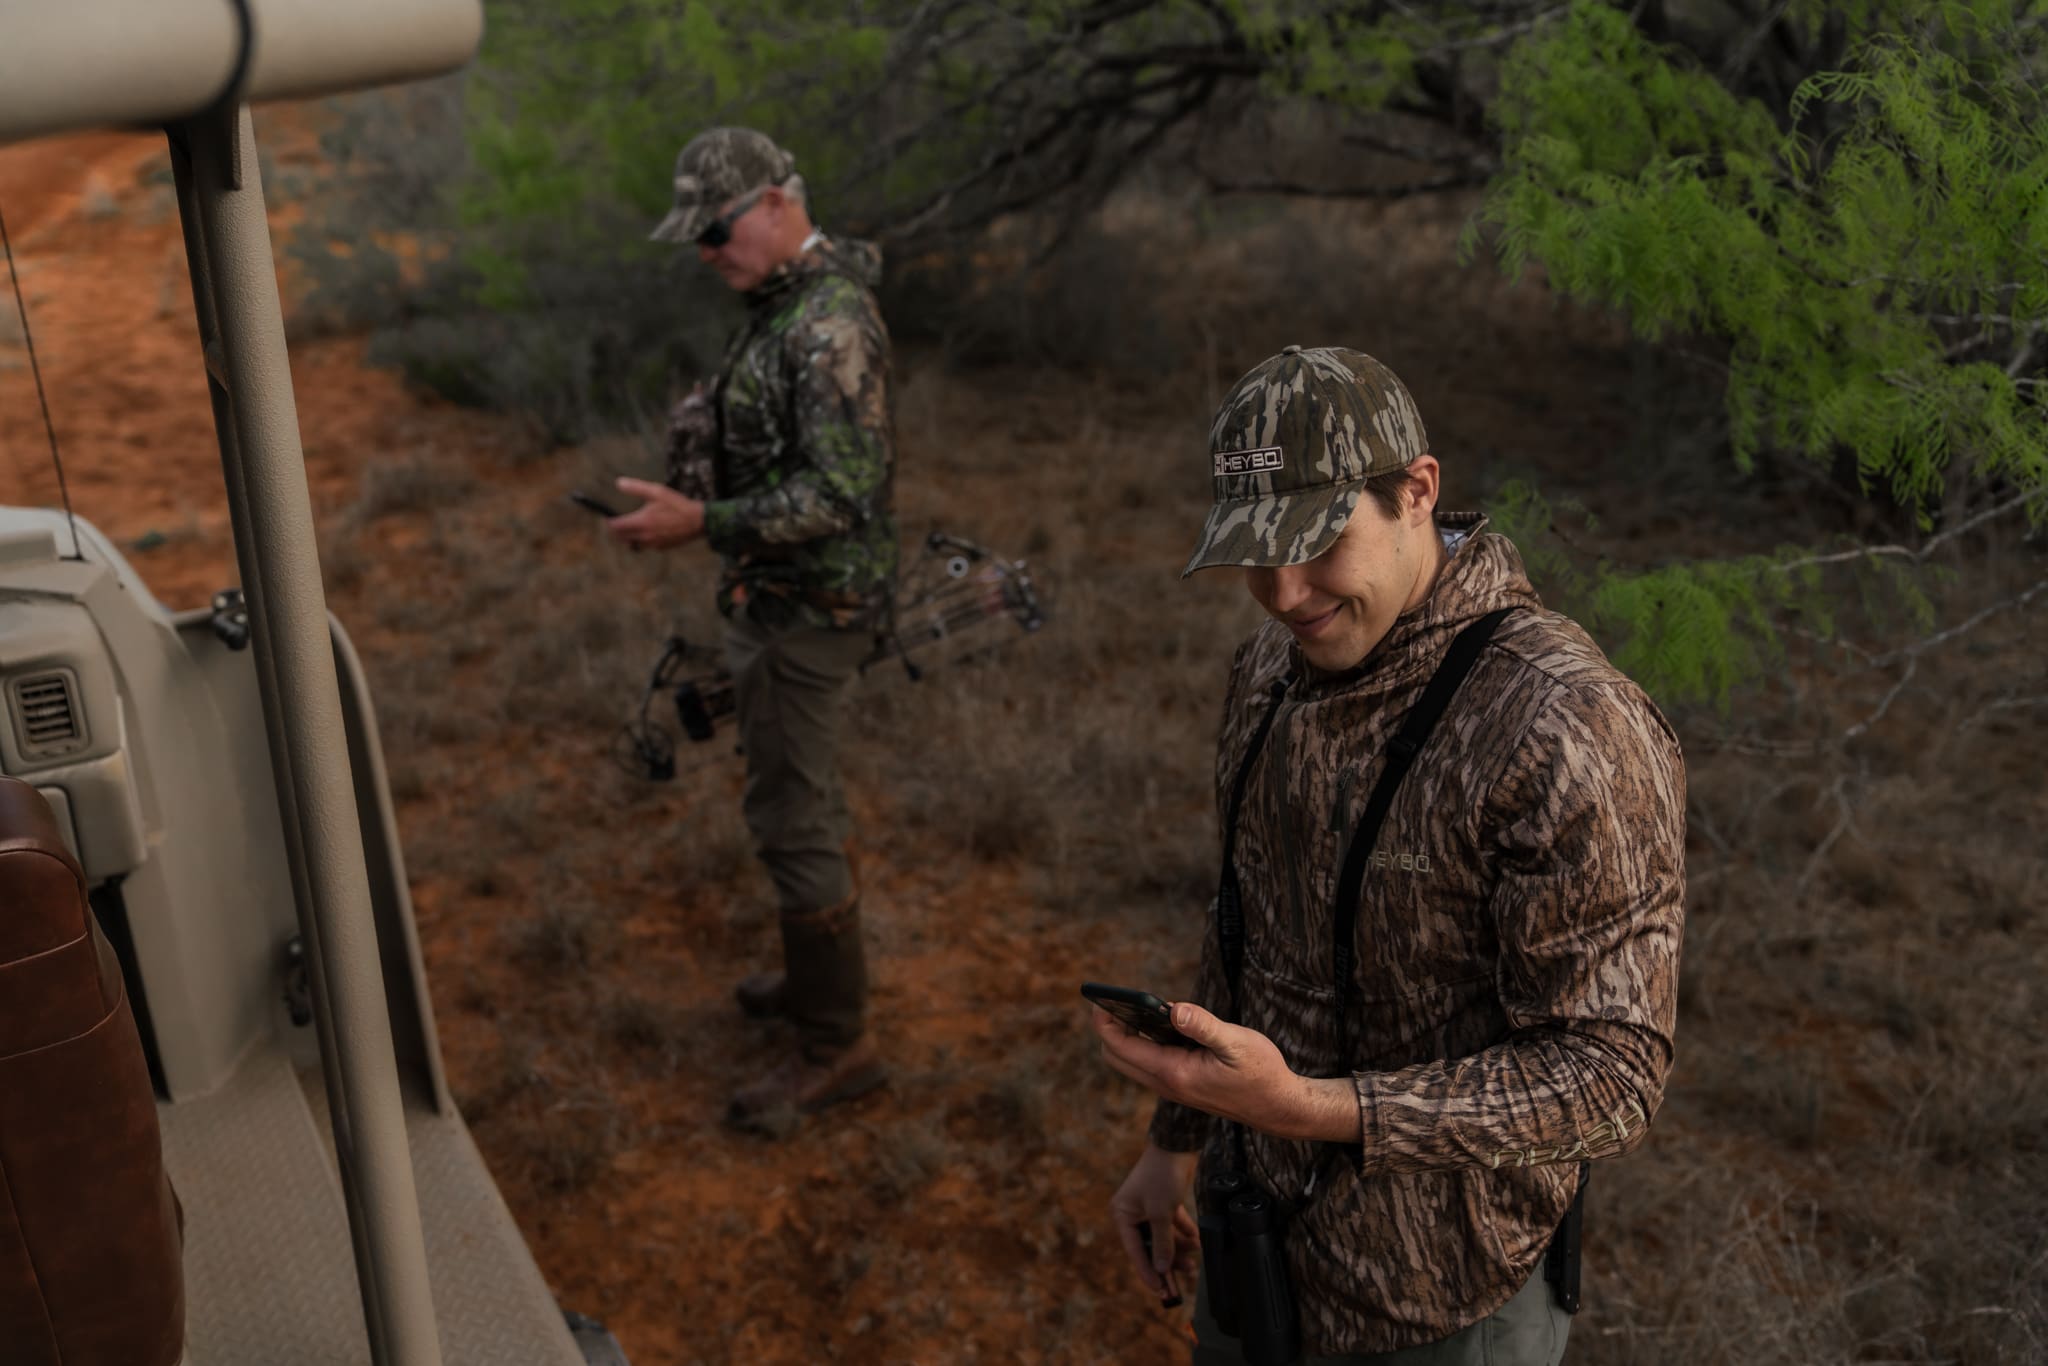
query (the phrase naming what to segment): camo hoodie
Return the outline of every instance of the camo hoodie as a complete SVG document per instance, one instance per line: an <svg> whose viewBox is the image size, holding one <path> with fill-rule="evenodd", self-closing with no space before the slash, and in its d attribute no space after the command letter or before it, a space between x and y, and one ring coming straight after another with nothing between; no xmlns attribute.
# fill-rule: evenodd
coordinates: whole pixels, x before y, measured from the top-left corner
<svg viewBox="0 0 2048 1366"><path fill-rule="evenodd" d="M1662 715L1571 620L1542 609L1512 544L1469 513L1438 518L1452 552L1428 598L1402 616L1357 669L1310 677L1286 628L1268 621L1237 651L1215 767L1220 811L1276 681L1296 673L1246 791L1235 855L1247 926L1238 1021L1271 1037L1295 1071L1324 1078L1352 1072L1362 1118L1362 1162L1337 1161L1302 1204L1322 1146L1247 1133L1249 1174L1298 1208L1287 1242L1305 1347L1322 1354L1383 1352L1437 1341L1496 1311L1528 1280L1572 1198L1581 1162L1631 1150L1658 1106L1671 1059L1683 901L1684 781L1678 743ZM1338 1058L1329 926L1342 858L1392 737L1460 628L1506 605L1522 608L1506 617L1405 778L1368 866L1357 917L1350 1058ZM1156 1145L1218 1160L1227 1127L1200 1112L1162 1101L1150 1127ZM1213 914L1192 999L1220 1012L1227 997Z"/></svg>
<svg viewBox="0 0 2048 1366"><path fill-rule="evenodd" d="M899 554L890 506L893 472L888 336L872 291L880 275L880 253L871 243L835 241L820 235L803 253L782 265L747 296L749 320L730 343L696 441L680 413L671 436L671 484L707 498L706 537L724 561L718 603L726 615L748 601L756 618L771 626L795 621L848 627L871 624L887 613Z"/></svg>

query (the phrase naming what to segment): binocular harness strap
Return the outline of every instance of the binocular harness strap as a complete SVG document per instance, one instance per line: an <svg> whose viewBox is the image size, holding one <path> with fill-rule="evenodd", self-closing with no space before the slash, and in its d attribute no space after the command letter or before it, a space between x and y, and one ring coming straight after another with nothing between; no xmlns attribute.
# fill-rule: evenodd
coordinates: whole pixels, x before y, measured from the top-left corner
<svg viewBox="0 0 2048 1366"><path fill-rule="evenodd" d="M1228 991L1226 1018L1235 1021L1238 1014L1238 995L1244 945L1244 928L1238 882L1234 865L1234 839L1241 806L1253 767L1259 757L1293 678L1292 674L1270 685L1270 703L1252 737L1234 780L1225 813L1222 842L1224 855L1216 908L1220 948Z"/></svg>
<svg viewBox="0 0 2048 1366"><path fill-rule="evenodd" d="M1461 630L1388 747L1388 758L1350 841L1339 877L1332 920L1334 977L1338 994L1340 1059L1350 1058L1350 1005L1354 992L1355 924L1365 869L1398 787L1490 637L1514 608L1502 608L1478 619ZM1245 934L1242 908L1234 862L1234 840L1240 811L1250 776L1293 679L1292 675L1271 685L1271 704L1260 722L1234 780L1225 815L1222 870L1216 909L1219 947L1227 983L1229 1019L1237 1020ZM1332 1144L1308 1185L1311 1192L1344 1145ZM1236 1133L1239 1163L1243 1167L1242 1132ZM1362 1151L1352 1150L1353 1161L1363 1161Z"/></svg>
<svg viewBox="0 0 2048 1366"><path fill-rule="evenodd" d="M1478 619L1460 631L1389 745L1387 761L1371 793L1346 852L1338 882L1332 916L1332 959L1339 1002L1339 1059L1350 1057L1350 1003L1355 990L1355 923L1365 870L1396 792L1450 702L1470 672L1486 642L1513 608L1503 608Z"/></svg>

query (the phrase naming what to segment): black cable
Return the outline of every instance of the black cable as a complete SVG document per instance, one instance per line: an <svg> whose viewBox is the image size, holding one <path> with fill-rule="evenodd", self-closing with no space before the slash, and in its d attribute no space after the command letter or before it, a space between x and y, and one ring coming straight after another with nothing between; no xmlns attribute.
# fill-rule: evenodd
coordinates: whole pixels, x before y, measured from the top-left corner
<svg viewBox="0 0 2048 1366"><path fill-rule="evenodd" d="M30 328L24 295L21 288L9 237L4 220L4 214L0 214L0 247L4 247L11 284L15 295L25 343L59 485L61 498L73 540L72 559L83 560L76 522L61 461L57 438Z"/></svg>

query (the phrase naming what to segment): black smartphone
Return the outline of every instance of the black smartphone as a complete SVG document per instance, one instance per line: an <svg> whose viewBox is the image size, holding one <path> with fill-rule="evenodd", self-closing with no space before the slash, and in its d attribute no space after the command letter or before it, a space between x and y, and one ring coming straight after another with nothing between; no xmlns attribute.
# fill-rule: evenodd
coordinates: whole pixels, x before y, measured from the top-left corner
<svg viewBox="0 0 2048 1366"><path fill-rule="evenodd" d="M1084 997L1105 1010L1131 1031L1159 1044L1193 1049L1202 1047L1173 1027L1169 1005L1152 993L1086 981L1080 989Z"/></svg>
<svg viewBox="0 0 2048 1366"><path fill-rule="evenodd" d="M625 510L613 507L592 495L579 490L571 490L566 497L576 505L598 515L609 518L623 515Z"/></svg>

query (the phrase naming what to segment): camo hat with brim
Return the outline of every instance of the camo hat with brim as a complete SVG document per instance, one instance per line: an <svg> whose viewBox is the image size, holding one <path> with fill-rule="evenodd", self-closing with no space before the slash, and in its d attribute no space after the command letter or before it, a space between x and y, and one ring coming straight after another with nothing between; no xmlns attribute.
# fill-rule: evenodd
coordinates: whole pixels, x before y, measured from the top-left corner
<svg viewBox="0 0 2048 1366"><path fill-rule="evenodd" d="M692 242L717 215L721 205L751 191L786 182L795 171L795 158L764 134L744 127L718 127L703 132L686 144L677 157L673 181L674 203L671 211L649 236L651 240L686 244Z"/></svg>
<svg viewBox="0 0 2048 1366"><path fill-rule="evenodd" d="M1427 449L1426 435L1411 394L1394 374L1373 357L1348 349L1289 346L1242 377L1221 405L1210 432L1214 503L1183 577L1208 566L1290 566L1316 557L1334 542L1350 518L1367 479L1403 468Z"/></svg>

